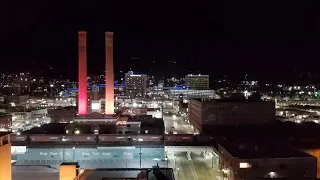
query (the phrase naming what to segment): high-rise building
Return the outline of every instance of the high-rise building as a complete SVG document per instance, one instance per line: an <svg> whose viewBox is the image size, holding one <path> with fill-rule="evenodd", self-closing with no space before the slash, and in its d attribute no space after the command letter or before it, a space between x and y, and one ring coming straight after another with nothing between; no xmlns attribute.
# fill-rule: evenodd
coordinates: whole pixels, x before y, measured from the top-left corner
<svg viewBox="0 0 320 180"><path fill-rule="evenodd" d="M209 89L209 75L200 75L202 74L197 75L188 74L185 78L185 86L188 88L198 90L205 90Z"/></svg>
<svg viewBox="0 0 320 180"><path fill-rule="evenodd" d="M127 95L131 97L143 97L147 91L147 78L148 78L146 74L134 74L133 71L129 71L129 72L125 74L125 87L126 95Z"/></svg>

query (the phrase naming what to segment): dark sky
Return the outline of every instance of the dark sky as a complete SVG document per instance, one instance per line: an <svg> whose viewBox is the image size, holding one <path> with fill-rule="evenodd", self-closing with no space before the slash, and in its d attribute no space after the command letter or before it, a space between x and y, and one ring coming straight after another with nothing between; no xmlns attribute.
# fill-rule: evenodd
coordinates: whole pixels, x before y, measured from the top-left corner
<svg viewBox="0 0 320 180"><path fill-rule="evenodd" d="M114 53L116 76L120 70L126 71L130 68L137 71L157 75L182 75L188 71L195 73L199 72L216 76L224 74L231 76L237 76L247 73L253 76L268 78L278 76L290 78L290 73L297 69L307 71L318 72L318 65L320 61L319 47L319 3L315 4L316 1L303 1L287 3L283 1L247 3L241 1L237 3L202 1L104 1L97 1L63 1L20 1L8 3L0 2L0 30L1 36L0 47L1 71L33 70L46 69L51 65L57 74L65 74L73 77L77 77L77 31L82 30L88 31L88 59L89 73L96 74L103 71L104 63L104 31L114 31L115 45Z"/></svg>

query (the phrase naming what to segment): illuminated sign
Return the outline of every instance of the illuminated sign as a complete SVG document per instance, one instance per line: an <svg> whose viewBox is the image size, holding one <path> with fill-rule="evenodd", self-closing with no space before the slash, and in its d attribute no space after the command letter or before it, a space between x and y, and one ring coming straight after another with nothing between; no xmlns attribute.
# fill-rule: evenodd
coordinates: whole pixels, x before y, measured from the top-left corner
<svg viewBox="0 0 320 180"><path fill-rule="evenodd" d="M25 154L27 150L27 147L25 146L11 146L11 154Z"/></svg>
<svg viewBox="0 0 320 180"><path fill-rule="evenodd" d="M128 123L125 121L117 121L116 125L126 125Z"/></svg>
<svg viewBox="0 0 320 180"><path fill-rule="evenodd" d="M92 110L100 110L101 108L100 107L100 103L98 102L92 102L91 107Z"/></svg>

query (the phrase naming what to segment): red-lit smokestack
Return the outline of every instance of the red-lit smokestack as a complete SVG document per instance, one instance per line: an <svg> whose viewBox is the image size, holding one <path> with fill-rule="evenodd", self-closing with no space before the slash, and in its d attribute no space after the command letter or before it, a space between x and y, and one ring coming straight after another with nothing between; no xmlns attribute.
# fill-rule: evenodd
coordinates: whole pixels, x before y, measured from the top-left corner
<svg viewBox="0 0 320 180"><path fill-rule="evenodd" d="M86 115L88 112L88 107L87 88L87 63L86 44L86 38L87 32L83 31L80 31L79 33L78 31L79 48L79 72L78 76L79 80L78 85L78 114L81 115Z"/></svg>
<svg viewBox="0 0 320 180"><path fill-rule="evenodd" d="M105 114L114 114L114 81L113 62L113 32L107 32L105 33L106 53L106 79L105 98Z"/></svg>

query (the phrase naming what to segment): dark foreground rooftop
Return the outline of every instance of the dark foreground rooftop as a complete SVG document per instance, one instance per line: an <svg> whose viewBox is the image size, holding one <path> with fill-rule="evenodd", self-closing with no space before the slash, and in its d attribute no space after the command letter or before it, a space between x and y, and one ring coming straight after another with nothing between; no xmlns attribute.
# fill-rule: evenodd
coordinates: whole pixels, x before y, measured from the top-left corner
<svg viewBox="0 0 320 180"><path fill-rule="evenodd" d="M0 137L5 136L9 134L11 134L11 132L0 132Z"/></svg>
<svg viewBox="0 0 320 180"><path fill-rule="evenodd" d="M237 157L241 159L252 159L273 158L293 158L310 157L314 157L310 155L299 150L292 148L288 146L282 146L278 144L277 145L267 144L254 144L234 143L219 143L222 147L234 157Z"/></svg>
<svg viewBox="0 0 320 180"><path fill-rule="evenodd" d="M81 180L85 180L106 179L110 180L131 179L139 179L158 180L172 180L174 179L173 170L170 168L153 168L145 169L147 168L142 169L136 168L122 168L118 169L114 168L116 169L95 169L89 170L91 169L85 170L81 175L80 174L78 179Z"/></svg>

